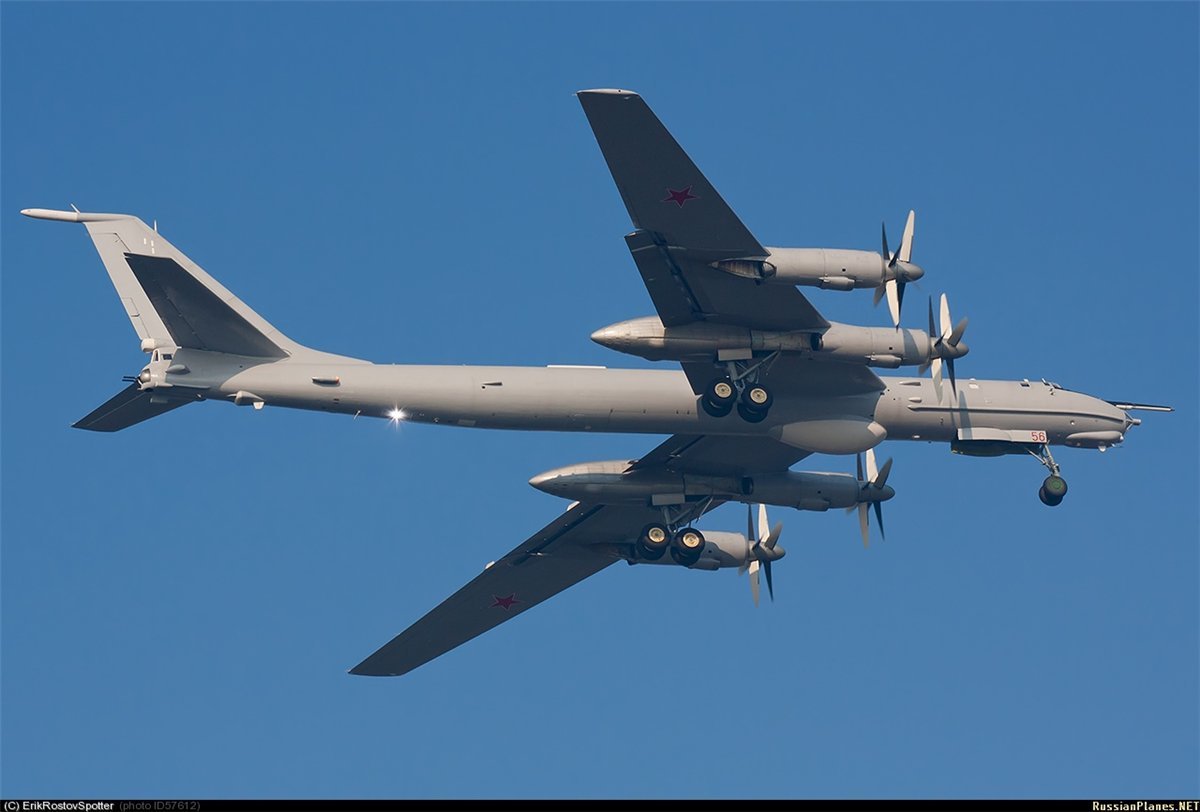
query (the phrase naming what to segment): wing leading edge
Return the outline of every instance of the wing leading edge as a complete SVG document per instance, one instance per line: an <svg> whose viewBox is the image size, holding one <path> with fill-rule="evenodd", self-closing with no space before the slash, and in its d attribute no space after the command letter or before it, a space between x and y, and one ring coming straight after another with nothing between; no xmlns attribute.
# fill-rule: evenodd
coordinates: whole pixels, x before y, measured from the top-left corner
<svg viewBox="0 0 1200 812"><path fill-rule="evenodd" d="M619 560L609 545L624 541L660 514L647 508L577 504L493 564L402 633L350 670L350 674L374 676L400 676L518 615Z"/></svg>

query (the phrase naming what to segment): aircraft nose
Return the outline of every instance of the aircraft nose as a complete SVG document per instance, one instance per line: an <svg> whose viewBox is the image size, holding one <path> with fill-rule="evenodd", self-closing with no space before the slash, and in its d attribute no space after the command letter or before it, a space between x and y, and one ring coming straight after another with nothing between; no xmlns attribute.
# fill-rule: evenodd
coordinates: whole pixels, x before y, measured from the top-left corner
<svg viewBox="0 0 1200 812"><path fill-rule="evenodd" d="M555 478L553 472L544 472L531 477L528 481L529 484L536 489L545 491L548 483Z"/></svg>

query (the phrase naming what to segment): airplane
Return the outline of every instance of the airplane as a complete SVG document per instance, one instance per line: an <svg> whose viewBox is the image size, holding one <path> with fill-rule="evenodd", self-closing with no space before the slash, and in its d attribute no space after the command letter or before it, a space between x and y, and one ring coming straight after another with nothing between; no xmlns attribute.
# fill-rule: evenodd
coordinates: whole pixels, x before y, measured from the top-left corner
<svg viewBox="0 0 1200 812"><path fill-rule="evenodd" d="M90 431L115 432L198 401L224 401L261 411L266 405L457 427L670 435L641 459L573 464L532 477L531 486L574 501L563 513L354 668L352 675L403 675L617 562L747 571L756 604L761 570L773 598L771 564L784 556L779 526L769 527L765 505L820 511L841 508L857 512L865 546L872 510L882 536L882 504L896 495L888 483L893 461L878 466L873 449L886 439L949 443L952 451L973 456L1030 455L1050 472L1037 491L1043 504L1059 505L1068 491L1051 446L1109 449L1141 422L1132 410L1171 411L1171 407L1099 399L1046 381L956 380L953 361L965 355L965 319L955 324L943 295L936 325L930 300L928 332L836 324L825 320L794 284L771 284L788 273L787 249L763 249L636 92L600 88L577 93L633 223L626 241L657 314L600 329L592 337L605 346L647 358L678 362L681 369L385 365L311 349L285 336L142 220L130 215L25 208L26 217L85 225L149 360L127 387L73 425ZM700 532L694 522L726 501L748 504L746 532ZM791 471L792 466L814 453L857 456L856 474ZM901 268L883 283L911 279L912 213L899 251L870 256ZM879 377L871 367L919 366L918 375ZM743 263L759 263L758 278Z"/></svg>

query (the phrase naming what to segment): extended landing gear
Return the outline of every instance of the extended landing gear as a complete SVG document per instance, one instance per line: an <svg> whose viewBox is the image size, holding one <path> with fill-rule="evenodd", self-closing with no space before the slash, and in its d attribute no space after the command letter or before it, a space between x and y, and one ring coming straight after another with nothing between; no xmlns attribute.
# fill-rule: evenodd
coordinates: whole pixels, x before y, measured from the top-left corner
<svg viewBox="0 0 1200 812"><path fill-rule="evenodd" d="M660 561L669 550L672 562L687 567L692 567L700 561L706 546L706 540L701 532L690 526L690 522L703 515L711 504L711 498L703 501L663 507L663 521L651 523L643 527L626 559L630 563Z"/></svg>
<svg viewBox="0 0 1200 812"><path fill-rule="evenodd" d="M729 414L736 405L739 416L748 422L757 423L765 419L773 402L773 396L769 389L759 381L762 375L779 354L777 352L753 364L743 361L728 361L728 374L714 379L708 385L700 398L701 405L705 412L714 417L723 417Z"/></svg>
<svg viewBox="0 0 1200 812"><path fill-rule="evenodd" d="M689 567L697 563L705 547L705 540L702 534L696 529L688 527L675 532L670 548L670 552L673 559L678 564Z"/></svg>
<svg viewBox="0 0 1200 812"><path fill-rule="evenodd" d="M1050 474L1043 482L1039 489L1038 494L1040 501L1047 506L1057 506L1062 502L1068 490L1066 480L1060 476L1060 469L1050 452L1049 445L1045 444L1039 447L1038 451L1028 452L1037 459L1049 470Z"/></svg>
<svg viewBox="0 0 1200 812"><path fill-rule="evenodd" d="M769 390L760 384L754 384L744 388L737 406L739 415L748 422L755 423L764 420L773 402L773 397Z"/></svg>
<svg viewBox="0 0 1200 812"><path fill-rule="evenodd" d="M651 561L660 559L666 551L669 545L671 536L667 527L659 524L651 524L644 527L634 546L637 557Z"/></svg>
<svg viewBox="0 0 1200 812"><path fill-rule="evenodd" d="M737 398L737 391L733 380L728 377L719 377L710 382L701 398L701 405L707 413L714 417L723 417L729 414Z"/></svg>
<svg viewBox="0 0 1200 812"><path fill-rule="evenodd" d="M690 527L682 528L672 533L666 525L654 523L644 527L634 545L635 558L646 561L658 561L669 549L672 560L683 566L693 566L700 558L706 545L702 532Z"/></svg>
<svg viewBox="0 0 1200 812"><path fill-rule="evenodd" d="M1061 503L1067 492L1067 484L1065 480L1059 476L1051 475L1045 479L1038 493L1040 499L1046 506L1056 506Z"/></svg>

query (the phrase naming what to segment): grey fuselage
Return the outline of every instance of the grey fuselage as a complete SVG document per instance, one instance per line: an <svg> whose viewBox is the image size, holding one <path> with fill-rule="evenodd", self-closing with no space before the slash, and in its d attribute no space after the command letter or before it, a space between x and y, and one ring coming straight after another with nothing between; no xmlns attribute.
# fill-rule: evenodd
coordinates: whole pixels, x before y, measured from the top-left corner
<svg viewBox="0 0 1200 812"><path fill-rule="evenodd" d="M163 396L233 401L241 405L268 405L454 426L497 429L670 434L770 435L800 448L824 453L855 453L887 439L937 441L1029 440L1019 432L1045 432L1045 444L1102 447L1115 444L1135 421L1106 401L1041 382L960 380L955 395L946 384L940 404L930 381L911 376L883 377L883 391L839 397L780 397L763 423L751 424L732 416L712 417L702 409L683 371L558 366L542 367L385 365L324 354L271 361L179 348L157 383ZM810 441L807 434L789 428L820 424L825 435L843 425L872 425L874 433L848 432L845 444Z"/></svg>

